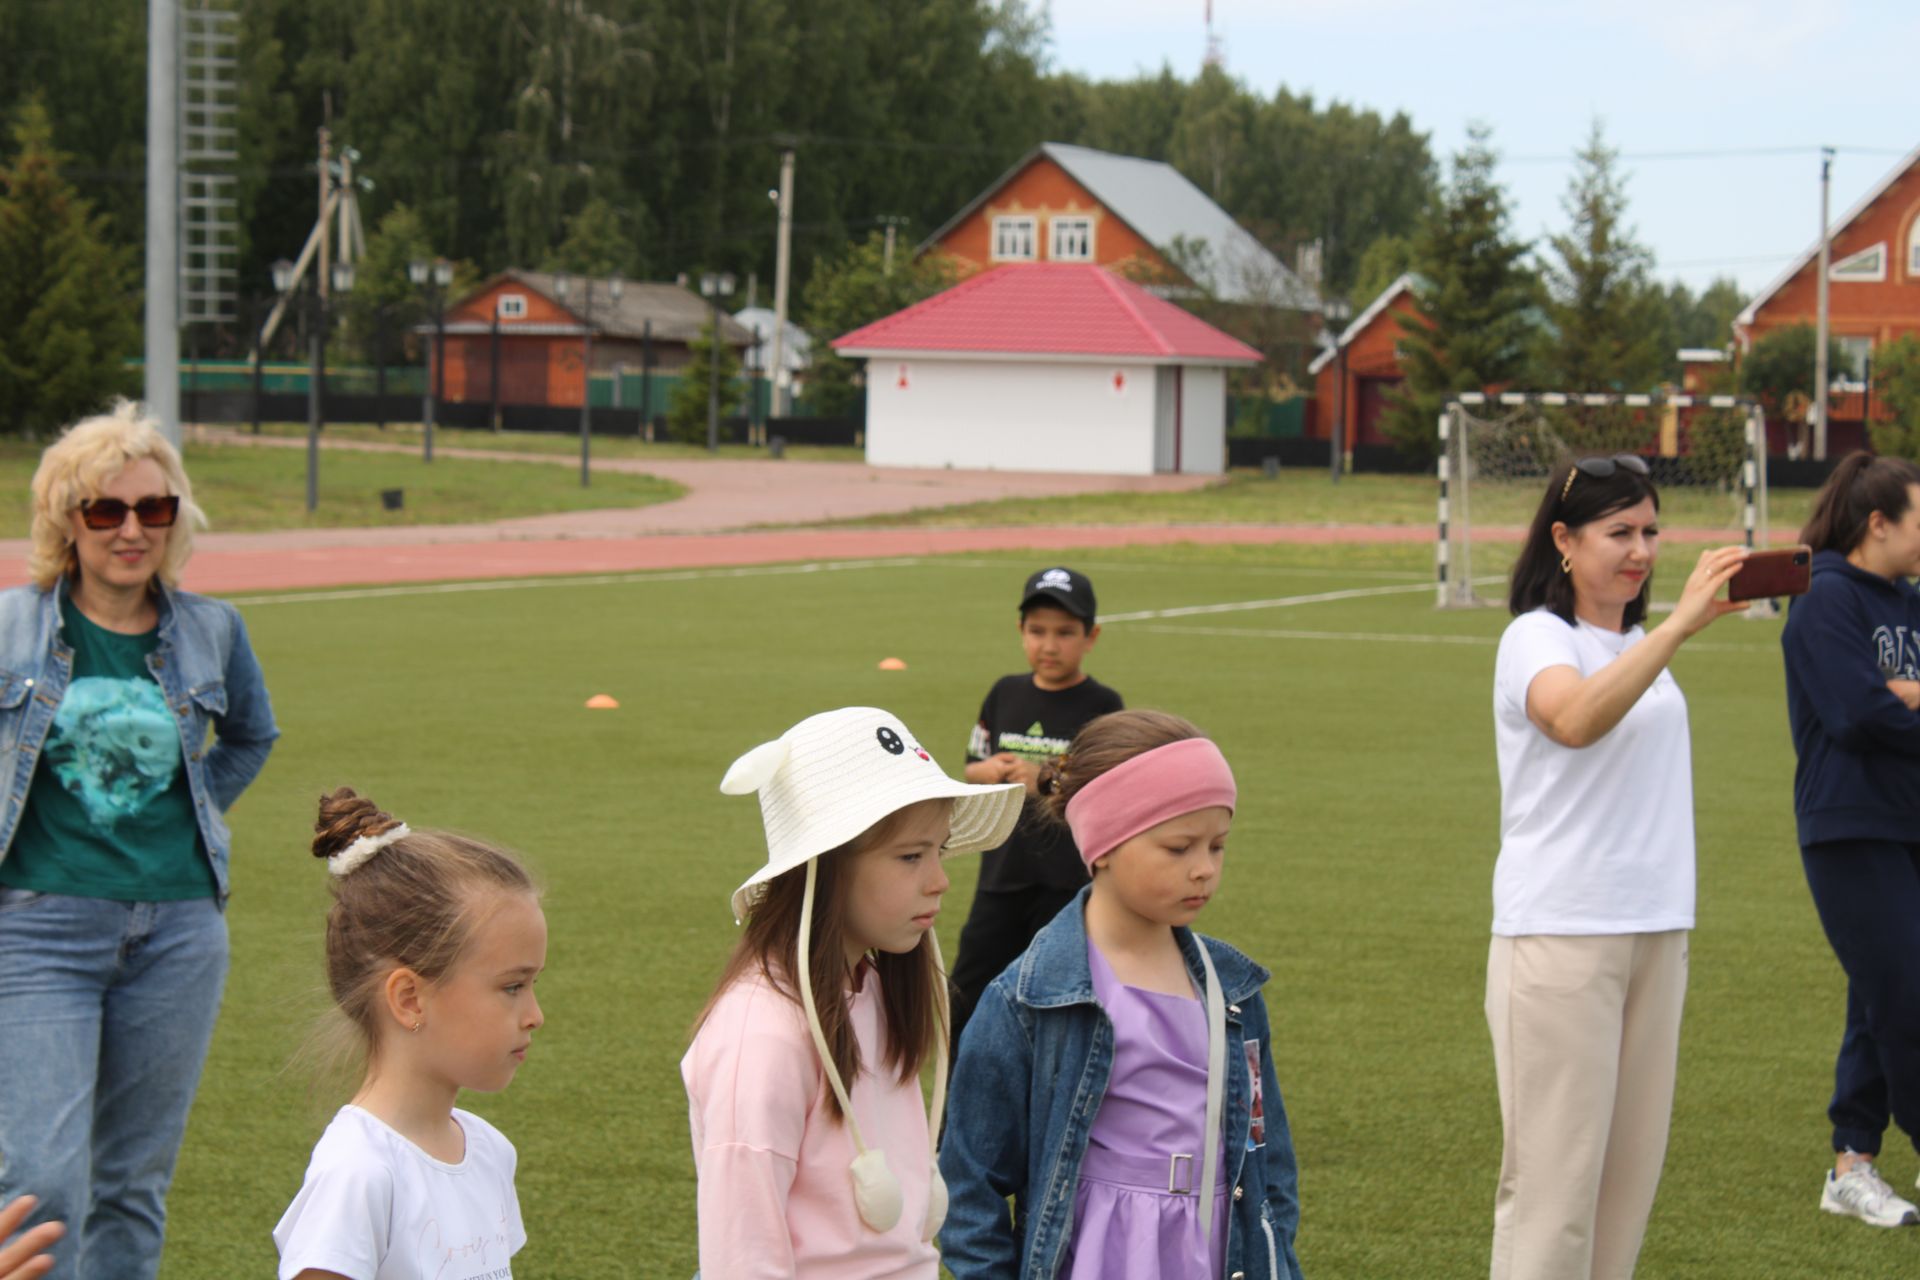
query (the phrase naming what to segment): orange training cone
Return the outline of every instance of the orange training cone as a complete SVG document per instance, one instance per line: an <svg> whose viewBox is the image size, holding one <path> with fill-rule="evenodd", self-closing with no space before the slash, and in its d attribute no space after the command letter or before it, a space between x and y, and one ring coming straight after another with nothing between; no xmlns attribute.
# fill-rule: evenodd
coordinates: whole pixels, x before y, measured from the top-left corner
<svg viewBox="0 0 1920 1280"><path fill-rule="evenodd" d="M596 694L589 698L584 705L589 709L618 709L620 705L616 699L606 694Z"/></svg>
<svg viewBox="0 0 1920 1280"><path fill-rule="evenodd" d="M907 670L907 665L903 660L896 657L889 657L879 661L878 668L885 671Z"/></svg>

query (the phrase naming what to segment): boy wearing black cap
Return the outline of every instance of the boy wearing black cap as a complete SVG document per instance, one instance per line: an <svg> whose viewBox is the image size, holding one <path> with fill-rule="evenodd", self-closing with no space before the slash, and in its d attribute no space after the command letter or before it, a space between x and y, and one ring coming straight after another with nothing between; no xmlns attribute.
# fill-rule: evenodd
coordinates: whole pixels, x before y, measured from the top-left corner
<svg viewBox="0 0 1920 1280"><path fill-rule="evenodd" d="M1044 820L1035 800L1039 767L1062 756L1080 728L1097 717L1124 708L1120 694L1089 676L1081 665L1099 637L1093 585L1079 572L1056 566L1034 573L1026 582L1020 605L1020 634L1030 672L1002 677L986 695L968 747L965 779L971 783L1022 782L1029 796L1019 824L1005 845L983 854L977 890L961 938L954 972L953 1043L957 1050L962 1029L984 987L1025 950L1035 934L1087 884L1087 874L1069 832Z"/></svg>

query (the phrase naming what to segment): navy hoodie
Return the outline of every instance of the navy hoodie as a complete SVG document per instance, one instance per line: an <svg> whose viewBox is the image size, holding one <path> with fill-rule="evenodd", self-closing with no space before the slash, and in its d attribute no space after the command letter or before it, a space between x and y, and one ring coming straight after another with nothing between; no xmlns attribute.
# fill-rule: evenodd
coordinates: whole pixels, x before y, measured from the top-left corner
<svg viewBox="0 0 1920 1280"><path fill-rule="evenodd" d="M1907 580L1890 580L1853 566L1840 551L1820 551L1813 558L1810 590L1792 603L1782 636L1789 720L1797 758L1794 797L1800 844L1858 840L1920 843L1920 717L1885 686L1889 678L1920 680L1920 592Z"/></svg>

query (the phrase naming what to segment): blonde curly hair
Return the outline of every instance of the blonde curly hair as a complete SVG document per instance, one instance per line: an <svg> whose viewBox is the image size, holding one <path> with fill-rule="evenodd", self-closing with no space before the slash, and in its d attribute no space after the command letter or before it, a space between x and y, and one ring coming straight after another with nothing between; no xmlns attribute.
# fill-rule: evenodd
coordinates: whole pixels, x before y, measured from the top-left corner
<svg viewBox="0 0 1920 1280"><path fill-rule="evenodd" d="M127 466L142 459L155 460L166 478L168 494L180 497L180 516L170 530L158 576L168 587L178 587L182 569L192 554L194 529L207 526L205 515L194 501L180 455L139 404L117 399L106 413L77 422L44 451L30 487L33 501L29 569L36 586L48 591L61 576L78 572L70 515L84 502L100 496L105 486Z"/></svg>

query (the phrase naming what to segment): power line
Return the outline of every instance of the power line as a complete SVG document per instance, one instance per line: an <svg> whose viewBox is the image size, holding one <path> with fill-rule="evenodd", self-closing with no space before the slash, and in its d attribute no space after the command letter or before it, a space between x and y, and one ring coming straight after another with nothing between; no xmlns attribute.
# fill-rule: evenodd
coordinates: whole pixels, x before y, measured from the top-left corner
<svg viewBox="0 0 1920 1280"><path fill-rule="evenodd" d="M1902 156L1908 154L1906 150L1891 148L1847 145L1824 148L1820 145L1795 145L1737 148L1707 148L1663 151L1615 152L1614 159L1627 161L1714 160L1787 156L1816 156L1825 150L1846 154L1869 156ZM1500 156L1500 162L1519 164L1572 163L1580 158L1574 152Z"/></svg>

